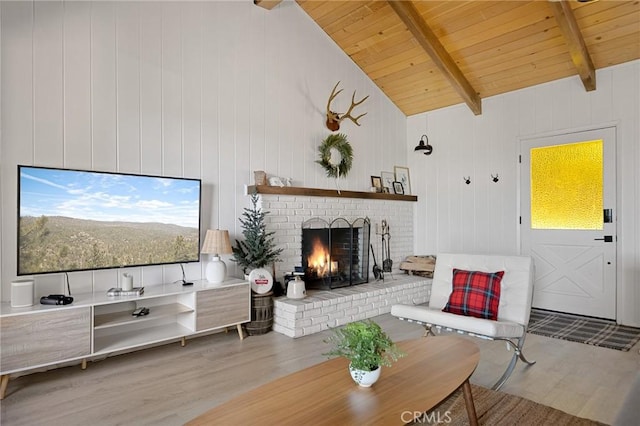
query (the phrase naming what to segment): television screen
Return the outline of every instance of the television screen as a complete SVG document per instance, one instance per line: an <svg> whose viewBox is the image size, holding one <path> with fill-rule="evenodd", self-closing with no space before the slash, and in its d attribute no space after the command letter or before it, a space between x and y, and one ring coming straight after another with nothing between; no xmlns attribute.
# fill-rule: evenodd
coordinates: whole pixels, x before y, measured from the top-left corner
<svg viewBox="0 0 640 426"><path fill-rule="evenodd" d="M17 245L18 275L27 275L150 265L193 262L199 261L200 247L200 214L201 180L194 179L24 166L18 166L18 232Z"/></svg>

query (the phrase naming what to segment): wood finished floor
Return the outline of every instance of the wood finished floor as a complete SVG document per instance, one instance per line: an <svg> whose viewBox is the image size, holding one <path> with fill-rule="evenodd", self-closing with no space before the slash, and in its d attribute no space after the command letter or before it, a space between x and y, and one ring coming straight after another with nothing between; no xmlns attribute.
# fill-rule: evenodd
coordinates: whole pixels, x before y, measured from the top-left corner
<svg viewBox="0 0 640 426"><path fill-rule="evenodd" d="M75 366L23 376L10 380L6 398L1 403L1 425L180 425L232 397L279 377L325 360L322 354L329 348L322 342L329 332L293 339L274 332L240 341L234 331L190 339L185 348L175 343L91 362L85 371ZM524 354L538 363L528 368L519 363L503 390L573 414L611 424L640 366L639 343L629 353L533 335L528 335ZM488 387L499 377L510 356L503 343L471 339L481 347L481 361L471 379L472 383ZM400 321L388 314L375 318L394 340L422 337L422 326Z"/></svg>

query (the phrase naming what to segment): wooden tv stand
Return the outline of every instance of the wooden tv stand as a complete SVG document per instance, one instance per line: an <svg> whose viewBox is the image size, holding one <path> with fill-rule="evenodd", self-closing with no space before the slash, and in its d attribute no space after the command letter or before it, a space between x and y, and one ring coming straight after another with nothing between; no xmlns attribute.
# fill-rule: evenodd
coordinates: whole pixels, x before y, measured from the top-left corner
<svg viewBox="0 0 640 426"><path fill-rule="evenodd" d="M0 303L0 332L2 336L0 356L0 399L4 398L10 374L66 362L81 361L82 369L86 368L86 361L94 357L125 351L130 351L140 347L163 342L178 341L184 346L187 337L236 325L241 340L244 336L241 324L251 321L251 294L249 282L238 279L232 279L220 284L210 284L205 281L196 281L192 287L179 284L147 286L141 296L107 296L106 291L74 295L74 302L69 305L57 306L36 304L25 308L12 308L9 303ZM150 311L147 316L135 317L130 314L138 307L148 307Z"/></svg>

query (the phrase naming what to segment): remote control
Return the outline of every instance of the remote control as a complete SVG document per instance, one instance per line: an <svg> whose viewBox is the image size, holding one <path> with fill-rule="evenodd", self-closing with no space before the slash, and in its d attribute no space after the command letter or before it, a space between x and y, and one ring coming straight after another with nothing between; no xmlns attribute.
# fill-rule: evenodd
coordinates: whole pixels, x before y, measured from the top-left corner
<svg viewBox="0 0 640 426"><path fill-rule="evenodd" d="M136 316L136 317L148 315L150 311L149 312L149 308L143 307L141 307L136 309L132 312L132 316Z"/></svg>

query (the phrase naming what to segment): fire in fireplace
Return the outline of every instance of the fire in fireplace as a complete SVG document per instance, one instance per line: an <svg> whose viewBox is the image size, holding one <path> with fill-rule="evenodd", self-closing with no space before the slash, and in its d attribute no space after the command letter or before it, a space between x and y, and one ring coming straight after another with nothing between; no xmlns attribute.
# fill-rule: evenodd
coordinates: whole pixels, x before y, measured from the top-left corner
<svg viewBox="0 0 640 426"><path fill-rule="evenodd" d="M320 218L314 218L302 223L302 265L305 276L306 287L313 289L330 289L360 284L368 282L370 231L370 222L368 218L358 218L352 224L342 218L328 222Z"/></svg>

